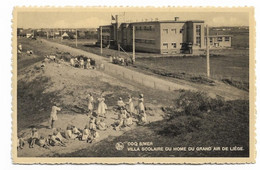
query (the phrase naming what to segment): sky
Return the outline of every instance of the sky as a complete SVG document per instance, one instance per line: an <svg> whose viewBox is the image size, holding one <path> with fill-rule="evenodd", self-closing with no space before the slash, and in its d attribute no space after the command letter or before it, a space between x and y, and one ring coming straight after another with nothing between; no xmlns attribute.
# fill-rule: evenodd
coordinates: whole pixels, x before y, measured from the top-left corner
<svg viewBox="0 0 260 170"><path fill-rule="evenodd" d="M119 22L128 21L132 22L150 20L155 20L156 17L160 20L172 20L176 17L179 17L180 20L204 20L207 25L212 26L249 26L249 17L248 13L244 12L179 12L165 11L155 12L151 11L141 12L143 11L133 12L129 11L127 12L119 11L121 12L107 11L77 11L69 10L65 12L49 11L50 12L39 11L31 12L33 11L23 12L17 12L17 26L20 28L96 28L102 25L107 25L111 23L111 15L119 15Z"/></svg>

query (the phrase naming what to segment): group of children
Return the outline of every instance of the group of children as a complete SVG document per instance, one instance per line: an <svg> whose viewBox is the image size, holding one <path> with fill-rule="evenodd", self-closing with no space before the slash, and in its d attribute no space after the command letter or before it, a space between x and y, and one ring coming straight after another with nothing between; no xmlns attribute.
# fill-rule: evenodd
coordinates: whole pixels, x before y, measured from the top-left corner
<svg viewBox="0 0 260 170"><path fill-rule="evenodd" d="M88 100L88 108L90 119L88 124L83 128L85 129L80 129L73 125L68 125L65 131L63 131L59 128L55 129L55 123L58 119L57 114L58 111L61 111L61 108L59 107L59 103L55 103L51 110L49 128L53 130L53 134L50 135L46 138L39 135L37 130L35 127L31 129L30 137L28 141L29 145L29 148L33 148L36 144L41 147L48 149L51 146L58 146L67 147L66 143L70 140L73 139L73 140L77 139L81 141L86 141L87 143L91 143L96 140L99 136L98 130L101 131L105 131L108 127L105 122L107 106L105 103L105 99L102 94L98 99L98 103L97 112L93 113L94 107L94 99L92 94L90 93L87 98ZM120 96L119 98L115 110L118 114L118 119L114 124L114 129L118 131L125 127L130 127L133 123L133 118L137 119L137 124L142 125L147 123L147 117L145 111L143 94L140 94L138 101L137 112L134 106L133 100L131 96L128 96L128 101L124 102ZM18 139L18 149L23 149L25 142L21 135Z"/></svg>
<svg viewBox="0 0 260 170"><path fill-rule="evenodd" d="M76 58L71 57L70 62L71 66L74 67L78 67L82 69L86 69L84 68L88 69L92 69L93 67L91 65L91 59L89 58L87 58L86 63L86 65L84 59L81 57L79 61L77 57L74 57Z"/></svg>

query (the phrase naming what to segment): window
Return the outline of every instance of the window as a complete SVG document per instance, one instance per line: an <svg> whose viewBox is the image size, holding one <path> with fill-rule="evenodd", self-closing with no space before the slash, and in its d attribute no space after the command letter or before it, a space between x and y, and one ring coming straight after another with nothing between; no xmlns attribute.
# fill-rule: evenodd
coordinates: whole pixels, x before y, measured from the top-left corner
<svg viewBox="0 0 260 170"><path fill-rule="evenodd" d="M180 33L183 33L184 29L180 29Z"/></svg>
<svg viewBox="0 0 260 170"><path fill-rule="evenodd" d="M173 43L172 44L173 49L174 48L178 47L177 46L175 42Z"/></svg>
<svg viewBox="0 0 260 170"><path fill-rule="evenodd" d="M218 42L222 42L222 37L218 37L217 40Z"/></svg>
<svg viewBox="0 0 260 170"><path fill-rule="evenodd" d="M163 29L163 33L168 34L168 29Z"/></svg>
<svg viewBox="0 0 260 170"><path fill-rule="evenodd" d="M200 46L201 44L201 37L196 37L196 45Z"/></svg>
<svg viewBox="0 0 260 170"><path fill-rule="evenodd" d="M213 41L213 38L211 36L209 39L210 43L214 42Z"/></svg>
<svg viewBox="0 0 260 170"><path fill-rule="evenodd" d="M199 36L201 35L201 25L196 25L196 35Z"/></svg>
<svg viewBox="0 0 260 170"><path fill-rule="evenodd" d="M171 29L171 30L175 35L176 33L176 29Z"/></svg>
<svg viewBox="0 0 260 170"><path fill-rule="evenodd" d="M225 37L225 42L229 42L229 37Z"/></svg>
<svg viewBox="0 0 260 170"><path fill-rule="evenodd" d="M164 49L168 49L168 43L163 43L163 47Z"/></svg>

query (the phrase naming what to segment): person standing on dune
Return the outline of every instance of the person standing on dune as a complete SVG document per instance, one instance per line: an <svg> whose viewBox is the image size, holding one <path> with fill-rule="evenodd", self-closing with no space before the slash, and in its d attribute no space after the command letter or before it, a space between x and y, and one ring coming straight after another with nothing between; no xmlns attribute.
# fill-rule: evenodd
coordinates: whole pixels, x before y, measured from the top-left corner
<svg viewBox="0 0 260 170"><path fill-rule="evenodd" d="M51 129L54 128L55 124L55 122L58 118L57 115L57 111L61 111L61 108L56 106L58 105L58 103L54 103L54 106L52 106L52 110L50 116L50 124L49 128Z"/></svg>

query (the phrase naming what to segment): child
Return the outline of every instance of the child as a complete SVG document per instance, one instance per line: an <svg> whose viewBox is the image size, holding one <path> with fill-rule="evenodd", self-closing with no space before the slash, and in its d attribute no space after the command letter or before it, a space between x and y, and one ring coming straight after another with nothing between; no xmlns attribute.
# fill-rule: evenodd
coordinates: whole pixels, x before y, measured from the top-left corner
<svg viewBox="0 0 260 170"><path fill-rule="evenodd" d="M41 148L42 147L46 149L49 149L48 145L49 147L48 142L49 141L42 136L40 136L40 139L38 140L38 144Z"/></svg>
<svg viewBox="0 0 260 170"><path fill-rule="evenodd" d="M97 120L96 125L97 123L97 129L98 129L103 131L107 129L107 127L105 123L103 117L101 120Z"/></svg>
<svg viewBox="0 0 260 170"><path fill-rule="evenodd" d="M91 69L91 61L89 57L87 60L86 68L88 69Z"/></svg>
<svg viewBox="0 0 260 170"><path fill-rule="evenodd" d="M48 128L52 129L50 128L54 128L55 121L58 119L57 115L57 111L61 111L61 108L60 108L56 106L54 106L59 104L55 103L55 104L56 105L52 106L52 110L50 116L50 127Z"/></svg>
<svg viewBox="0 0 260 170"><path fill-rule="evenodd" d="M90 120L89 125L89 129L92 130L96 130L96 123L95 125L96 121L95 117L91 117Z"/></svg>
<svg viewBox="0 0 260 170"><path fill-rule="evenodd" d="M130 126L134 123L133 122L132 118L130 114L127 114L127 116L124 122L124 125L126 126Z"/></svg>
<svg viewBox="0 0 260 170"><path fill-rule="evenodd" d="M57 137L58 132L56 130L53 134L53 135L50 136L50 142L52 143L49 143L53 146L61 146L66 147L66 145L59 137L58 135Z"/></svg>
<svg viewBox="0 0 260 170"><path fill-rule="evenodd" d="M128 112L132 115L134 114L134 106L131 95L129 95L128 100L129 101L125 104L127 104L127 108Z"/></svg>
<svg viewBox="0 0 260 170"><path fill-rule="evenodd" d="M101 93L101 97L99 98L98 99L98 103L99 101L97 113L99 116L107 117L105 116L106 112L107 106L104 101L105 101L105 99Z"/></svg>
<svg viewBox="0 0 260 170"><path fill-rule="evenodd" d="M34 148L35 143L38 139L39 136L36 128L32 128L32 130L30 140L29 148Z"/></svg>
<svg viewBox="0 0 260 170"><path fill-rule="evenodd" d="M56 131L56 137L63 142L66 143L66 138L64 138L61 134L61 128L57 128Z"/></svg>
<svg viewBox="0 0 260 170"><path fill-rule="evenodd" d="M72 125L68 125L65 132L65 137L67 140L70 139L74 139L78 136L74 134L72 132Z"/></svg>
<svg viewBox="0 0 260 170"><path fill-rule="evenodd" d="M72 135L73 133L76 137L75 138L81 139L82 135L82 134L76 126L72 126Z"/></svg>
<svg viewBox="0 0 260 170"><path fill-rule="evenodd" d="M23 137L18 137L17 142L17 149L23 149L23 148L25 144Z"/></svg>
<svg viewBox="0 0 260 170"><path fill-rule="evenodd" d="M93 139L94 140L95 140L99 138L100 137L98 132L95 130L92 131Z"/></svg>
<svg viewBox="0 0 260 170"><path fill-rule="evenodd" d="M87 125L86 125L83 131L81 140L86 141L90 135L90 130L89 130Z"/></svg>
<svg viewBox="0 0 260 170"><path fill-rule="evenodd" d="M82 57L80 60L80 66L83 70L84 68L84 59Z"/></svg>
<svg viewBox="0 0 260 170"><path fill-rule="evenodd" d="M71 58L70 61L71 66L74 67L75 66L75 62L73 58Z"/></svg>
<svg viewBox="0 0 260 170"><path fill-rule="evenodd" d="M145 112L143 111L141 111L140 115L138 116L140 116L139 120L139 124L143 124L147 123L147 117Z"/></svg>
<svg viewBox="0 0 260 170"><path fill-rule="evenodd" d="M145 109L143 101L143 98L139 98L138 111L139 115L142 111L143 112L145 113Z"/></svg>
<svg viewBox="0 0 260 170"><path fill-rule="evenodd" d="M117 130L121 130L121 129L124 125L124 124L126 117L127 112L125 108L121 108L119 116L118 115L119 119L118 126L114 129Z"/></svg>
<svg viewBox="0 0 260 170"><path fill-rule="evenodd" d="M94 107L93 105L94 99L91 93L88 95L88 111L90 115L92 115Z"/></svg>
<svg viewBox="0 0 260 170"><path fill-rule="evenodd" d="M125 104L122 99L120 96L117 102L117 105L119 109L125 106Z"/></svg>

